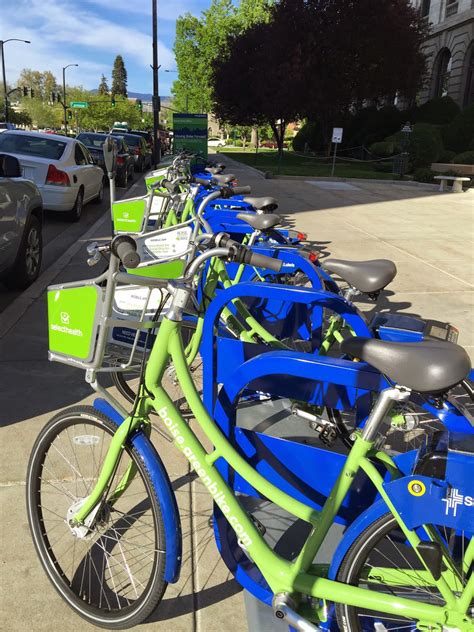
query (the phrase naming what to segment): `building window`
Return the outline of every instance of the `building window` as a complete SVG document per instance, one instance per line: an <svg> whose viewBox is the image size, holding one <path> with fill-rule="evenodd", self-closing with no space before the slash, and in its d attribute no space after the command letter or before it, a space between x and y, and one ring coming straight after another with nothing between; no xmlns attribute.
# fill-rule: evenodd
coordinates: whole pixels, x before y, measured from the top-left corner
<svg viewBox="0 0 474 632"><path fill-rule="evenodd" d="M420 8L422 18L423 17L429 17L431 0L422 0Z"/></svg>
<svg viewBox="0 0 474 632"><path fill-rule="evenodd" d="M466 69L465 89L464 90L463 107L466 107L474 103L474 42L471 42L466 57L467 64Z"/></svg>
<svg viewBox="0 0 474 632"><path fill-rule="evenodd" d="M451 54L448 48L443 48L438 54L435 61L433 69L432 97L440 97L448 95L448 84L452 61Z"/></svg>
<svg viewBox="0 0 474 632"><path fill-rule="evenodd" d="M456 14L458 10L458 0L447 0L446 5L446 10L445 14L446 18Z"/></svg>

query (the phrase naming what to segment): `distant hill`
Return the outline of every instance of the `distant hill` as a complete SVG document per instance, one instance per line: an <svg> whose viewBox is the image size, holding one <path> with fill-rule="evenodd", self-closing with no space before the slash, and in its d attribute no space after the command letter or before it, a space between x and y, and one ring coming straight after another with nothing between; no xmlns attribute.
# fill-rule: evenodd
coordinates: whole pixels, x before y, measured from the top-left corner
<svg viewBox="0 0 474 632"><path fill-rule="evenodd" d="M153 94L149 93L128 92L128 97L133 98L140 99L145 102L152 102L152 95ZM162 96L161 99L163 104L168 105L171 100L171 96ZM99 90L94 89L90 91L96 95Z"/></svg>

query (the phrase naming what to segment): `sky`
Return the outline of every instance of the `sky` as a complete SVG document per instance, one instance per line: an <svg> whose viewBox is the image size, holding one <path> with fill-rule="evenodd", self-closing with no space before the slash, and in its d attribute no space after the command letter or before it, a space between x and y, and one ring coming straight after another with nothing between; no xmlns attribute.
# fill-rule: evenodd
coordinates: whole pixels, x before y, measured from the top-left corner
<svg viewBox="0 0 474 632"><path fill-rule="evenodd" d="M121 54L124 59L128 75L128 90L133 92L152 93L152 75L150 65L152 61L151 13L152 1L148 0L14 0L9 11L2 11L0 26L0 39L18 38L32 41L29 45L19 42L9 42L4 46L7 83L14 85L22 69L51 70L60 84L62 80L62 67L72 63L78 63L79 67L68 68L66 77L68 85L81 85L87 89L98 88L102 72L106 76L110 86L113 62L116 55ZM188 11L197 16L210 5L210 0L158 0L158 63L162 65L159 74L159 91L162 96L171 95L171 86L177 75L163 70L175 70L176 66L172 50L174 41L176 18Z"/></svg>

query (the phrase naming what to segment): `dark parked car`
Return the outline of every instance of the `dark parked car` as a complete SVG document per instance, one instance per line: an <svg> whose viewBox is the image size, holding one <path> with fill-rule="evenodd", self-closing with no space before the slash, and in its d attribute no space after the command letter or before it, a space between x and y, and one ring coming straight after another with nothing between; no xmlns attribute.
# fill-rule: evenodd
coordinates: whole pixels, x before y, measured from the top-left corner
<svg viewBox="0 0 474 632"><path fill-rule="evenodd" d="M23 178L20 163L16 157L6 154L0 154L0 277L7 287L22 289L27 287L38 277L41 265L42 253L42 221L43 215L41 195L35 183L30 180Z"/></svg>
<svg viewBox="0 0 474 632"><path fill-rule="evenodd" d="M153 154L153 137L152 133L148 131L136 130L130 130L129 133L136 135L142 136L145 140L147 146L152 154Z"/></svg>
<svg viewBox="0 0 474 632"><path fill-rule="evenodd" d="M134 173L135 161L134 156L127 145L122 136L118 136L114 135L114 139L117 144L117 167L116 178L117 186L121 186L126 187L129 179L133 179ZM83 132L77 136L78 140L87 147L96 164L104 170L104 174L107 176L103 153L103 145L108 135L104 133Z"/></svg>
<svg viewBox="0 0 474 632"><path fill-rule="evenodd" d="M120 135L124 138L134 157L135 161L135 171L142 172L144 171L152 166L152 154L147 145L143 137L129 133L122 134L118 131L112 131L113 136Z"/></svg>

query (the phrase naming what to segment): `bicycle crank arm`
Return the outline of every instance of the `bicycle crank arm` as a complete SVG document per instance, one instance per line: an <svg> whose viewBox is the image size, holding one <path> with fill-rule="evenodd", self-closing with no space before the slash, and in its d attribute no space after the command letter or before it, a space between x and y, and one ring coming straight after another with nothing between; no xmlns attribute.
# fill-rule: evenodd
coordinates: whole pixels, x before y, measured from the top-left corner
<svg viewBox="0 0 474 632"><path fill-rule="evenodd" d="M321 628L313 624L296 612L292 606L296 606L295 605L292 599L286 595L281 593L275 595L272 601L272 607L276 617L281 621L284 621L297 630L304 632L322 632Z"/></svg>

